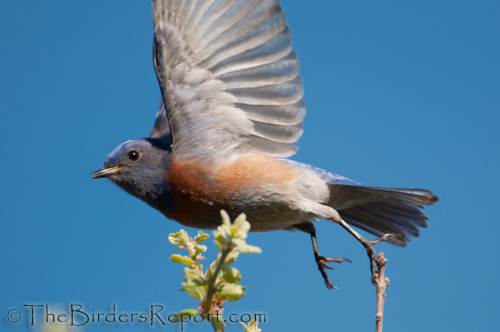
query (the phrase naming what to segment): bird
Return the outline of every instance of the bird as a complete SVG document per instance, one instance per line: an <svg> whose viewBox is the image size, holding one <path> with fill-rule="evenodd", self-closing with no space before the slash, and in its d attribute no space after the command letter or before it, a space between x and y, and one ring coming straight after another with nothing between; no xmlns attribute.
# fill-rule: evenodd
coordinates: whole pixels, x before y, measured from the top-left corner
<svg viewBox="0 0 500 332"><path fill-rule="evenodd" d="M303 132L303 121L306 111L303 99L304 88L297 54L292 48L292 36L279 0L153 0L154 37L153 46L154 69L161 89L162 99L149 137L126 141L114 149L106 158L103 168L91 174L91 178L108 178L128 193L138 198L160 212L167 218L186 226L201 229L215 229L221 224L220 211L224 210L233 218L245 212L253 232L296 230L310 234L315 260L328 289L335 288L325 270L333 268L327 263L349 261L345 258L328 258L321 255L318 247L314 222L322 218L350 229L354 226L396 246L405 247L411 236L419 237L419 228L427 226L428 216L421 210L439 200L432 192L424 189L387 188L367 186L316 167L289 159L298 149L296 144Z"/></svg>

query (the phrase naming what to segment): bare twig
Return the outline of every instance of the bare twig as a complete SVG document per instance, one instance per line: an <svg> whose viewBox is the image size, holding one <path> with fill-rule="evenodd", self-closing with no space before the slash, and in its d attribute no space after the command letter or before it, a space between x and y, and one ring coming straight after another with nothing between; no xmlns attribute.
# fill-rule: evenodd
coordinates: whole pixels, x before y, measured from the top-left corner
<svg viewBox="0 0 500 332"><path fill-rule="evenodd" d="M343 220L339 217L338 219L330 220L331 222L338 223L359 241L366 249L370 262L371 280L376 289L377 306L376 323L376 332L382 332L383 322L383 314L386 295L385 290L389 283L389 279L385 277L385 266L388 260L383 257L383 251L376 256L376 252L372 245L374 245L387 240L393 234L387 234L373 241L369 241L364 238L351 227Z"/></svg>
<svg viewBox="0 0 500 332"><path fill-rule="evenodd" d="M385 268L387 261L384 257L383 252L380 252L377 257L376 262L378 270L378 275L376 279L376 291L377 303L376 326L376 332L382 332L383 323L383 319L385 299L387 295L385 294L385 290L389 283L389 279L385 277Z"/></svg>
<svg viewBox="0 0 500 332"><path fill-rule="evenodd" d="M378 243L387 239L387 236L384 236L374 241L369 241L364 238L351 227L344 221L344 220L340 219L334 222L338 223L359 241L365 248L368 256L370 260L370 269L372 277L372 283L376 286L375 279L377 275L376 266L376 252L374 248L373 249L373 244Z"/></svg>

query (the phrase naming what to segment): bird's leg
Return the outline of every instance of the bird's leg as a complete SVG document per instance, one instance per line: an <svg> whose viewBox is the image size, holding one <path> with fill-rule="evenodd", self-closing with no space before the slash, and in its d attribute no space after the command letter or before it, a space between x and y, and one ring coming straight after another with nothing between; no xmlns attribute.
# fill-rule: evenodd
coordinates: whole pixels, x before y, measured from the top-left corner
<svg viewBox="0 0 500 332"><path fill-rule="evenodd" d="M370 260L370 264L371 278L373 284L376 285L376 279L378 275L376 268L377 264L376 263L376 253L373 245L377 244L384 241L387 241L388 237L395 236L391 234L387 234L373 241L368 241L358 233L351 227L338 215L338 218L333 219L329 219L330 222L337 223L341 225L345 229L359 241L365 248L368 256Z"/></svg>
<svg viewBox="0 0 500 332"><path fill-rule="evenodd" d="M311 223L305 223L294 227L295 228L310 234L313 247L314 255L318 268L324 279L326 287L329 289L337 289L328 277L326 269L335 269L326 262L331 262L340 263L344 261L347 261L352 263L349 259L345 258L330 258L322 256L319 251L318 244L317 246L316 231L314 225Z"/></svg>
<svg viewBox="0 0 500 332"><path fill-rule="evenodd" d="M349 261L347 262L353 263L349 259L345 258L330 258L322 256L321 255L318 248L315 229L313 227L313 231L310 233L312 242L315 259L319 270L324 278L325 284L328 289L337 289L329 279L327 274L326 269L335 269L326 262L331 262L340 263L344 261Z"/></svg>

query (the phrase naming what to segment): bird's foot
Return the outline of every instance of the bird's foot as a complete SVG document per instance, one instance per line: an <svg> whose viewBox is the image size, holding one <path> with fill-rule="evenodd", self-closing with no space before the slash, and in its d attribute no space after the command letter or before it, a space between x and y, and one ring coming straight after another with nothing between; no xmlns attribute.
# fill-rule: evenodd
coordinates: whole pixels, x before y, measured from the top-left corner
<svg viewBox="0 0 500 332"><path fill-rule="evenodd" d="M372 245L374 245L384 241L387 241L389 237L396 237L392 234L386 234L379 238L373 241L368 241L358 233L343 220L339 218L335 220L328 220L332 222L338 223L359 241L365 248L368 256L370 260L370 264L371 278L373 284L376 285L376 280L378 276L377 270L376 257L376 252Z"/></svg>
<svg viewBox="0 0 500 332"><path fill-rule="evenodd" d="M368 242L372 245L378 244L378 243L387 241L389 237L397 238L396 237L394 234L392 234L389 233L382 236L375 240L371 241Z"/></svg>
<svg viewBox="0 0 500 332"><path fill-rule="evenodd" d="M376 286L377 282L376 281L378 277L376 258L376 252L372 245L374 245L384 241L387 241L389 237L396 237L392 234L386 234L373 241L369 241L367 240L352 229L348 224L342 220L339 223L355 237L356 237L361 244L365 247L367 254L370 260L370 264L371 278L372 283Z"/></svg>
<svg viewBox="0 0 500 332"><path fill-rule="evenodd" d="M315 257L318 268L324 279L326 287L329 289L338 289L336 288L328 277L326 270L327 269L335 269L326 262L331 262L340 263L344 261L348 261L348 262L352 263L350 259L344 258L329 258L315 254Z"/></svg>

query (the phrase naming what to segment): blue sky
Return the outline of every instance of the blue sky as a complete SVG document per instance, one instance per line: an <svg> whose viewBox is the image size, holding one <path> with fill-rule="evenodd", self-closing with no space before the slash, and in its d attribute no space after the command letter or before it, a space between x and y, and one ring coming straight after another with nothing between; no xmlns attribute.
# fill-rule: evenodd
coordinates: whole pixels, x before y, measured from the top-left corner
<svg viewBox="0 0 500 332"><path fill-rule="evenodd" d="M313 1L283 0L301 65L308 113L299 152L292 158L374 186L428 188L441 198L438 204L425 210L431 217L427 228L403 250L384 243L375 247L389 259L386 274L390 278L384 323L387 331L447 331L494 330L498 325L499 272L498 211L500 120L500 3L496 1ZM23 304L47 304L66 309L73 303L82 304L86 310L107 313L115 303L119 313L145 312L151 304L162 304L168 313L198 305L178 289L183 278L182 267L167 260L175 250L166 237L182 227L105 180L90 180L90 173L100 168L108 152L125 140L147 136L152 126L160 95L152 63L152 18L150 1L28 1L3 1L0 5L0 123L2 162L0 257L0 330L5 331L31 331ZM358 331L374 329L375 297L364 249L344 230L323 220L317 223L319 245L324 256L351 258L353 264L344 263L328 274L339 290L327 291L315 265L309 237L303 233L281 232L251 234L247 241L262 248L263 254L240 257L237 266L243 273L242 284L248 286L246 298L226 305L226 313L266 313L267 323L261 325L263 331L300 330ZM83 331L150 330L145 324L93 324L84 325ZM13 308L21 310L22 320L16 324L7 322L6 313ZM208 326L189 325L187 331L211 331ZM228 326L228 331L243 331L237 324ZM178 327L166 326L167 330L178 331ZM213 247L206 257L215 255Z"/></svg>

